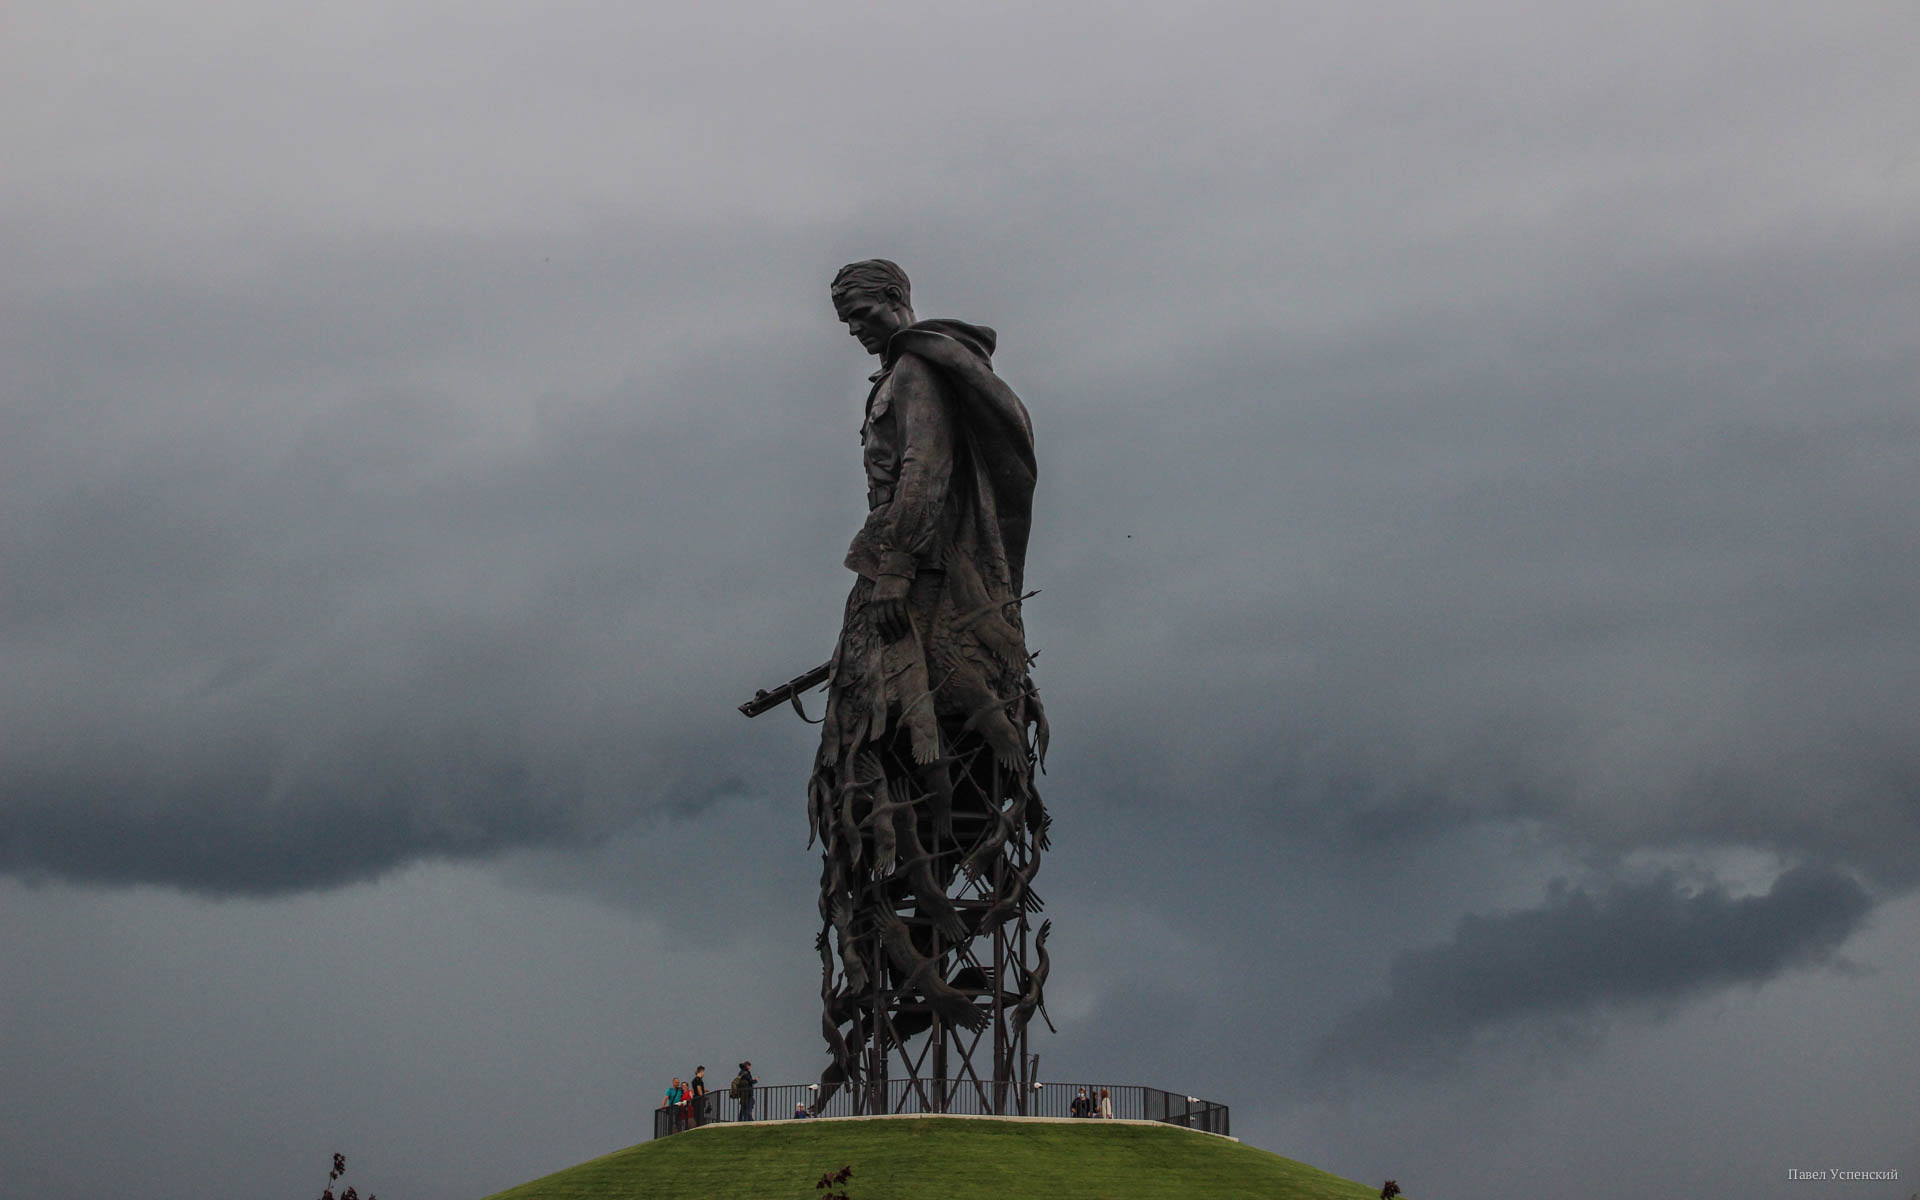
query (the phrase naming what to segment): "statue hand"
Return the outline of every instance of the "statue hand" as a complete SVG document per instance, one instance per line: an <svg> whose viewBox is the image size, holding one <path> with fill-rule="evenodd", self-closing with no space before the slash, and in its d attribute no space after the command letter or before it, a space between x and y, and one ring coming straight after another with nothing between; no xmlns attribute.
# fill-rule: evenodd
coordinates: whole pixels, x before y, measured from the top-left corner
<svg viewBox="0 0 1920 1200"><path fill-rule="evenodd" d="M897 641L906 636L910 630L906 603L911 581L900 576L880 575L875 581L872 599L876 629L887 642Z"/></svg>

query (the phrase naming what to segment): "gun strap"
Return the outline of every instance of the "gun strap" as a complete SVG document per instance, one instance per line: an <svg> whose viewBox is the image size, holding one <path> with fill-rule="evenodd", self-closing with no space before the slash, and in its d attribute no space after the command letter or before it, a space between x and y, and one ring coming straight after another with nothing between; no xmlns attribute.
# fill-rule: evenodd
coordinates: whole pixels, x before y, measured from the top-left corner
<svg viewBox="0 0 1920 1200"><path fill-rule="evenodd" d="M800 692L797 688L790 692L789 699L794 710L803 722L810 724L820 724L824 722L824 716L817 720L808 718L801 704Z"/></svg>

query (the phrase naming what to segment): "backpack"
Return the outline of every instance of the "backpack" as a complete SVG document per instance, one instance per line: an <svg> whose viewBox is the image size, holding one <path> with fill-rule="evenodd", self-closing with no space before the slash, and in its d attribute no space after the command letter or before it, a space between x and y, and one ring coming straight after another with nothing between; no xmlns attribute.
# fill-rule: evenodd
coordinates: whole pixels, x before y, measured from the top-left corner
<svg viewBox="0 0 1920 1200"><path fill-rule="evenodd" d="M742 1100L752 1086L746 1074L742 1072L739 1076L736 1076L731 1085L730 1094L735 1100Z"/></svg>

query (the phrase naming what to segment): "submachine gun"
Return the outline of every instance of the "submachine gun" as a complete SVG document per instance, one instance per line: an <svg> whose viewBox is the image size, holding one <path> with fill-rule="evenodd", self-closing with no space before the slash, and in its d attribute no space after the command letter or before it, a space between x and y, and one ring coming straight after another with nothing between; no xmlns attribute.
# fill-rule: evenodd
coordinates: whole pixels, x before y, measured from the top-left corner
<svg viewBox="0 0 1920 1200"><path fill-rule="evenodd" d="M801 706L800 695L828 681L832 663L824 663L770 690L758 690L752 699L738 706L741 713L749 718L755 717L783 703L789 703L802 720L812 724L819 724L817 720L808 717Z"/></svg>

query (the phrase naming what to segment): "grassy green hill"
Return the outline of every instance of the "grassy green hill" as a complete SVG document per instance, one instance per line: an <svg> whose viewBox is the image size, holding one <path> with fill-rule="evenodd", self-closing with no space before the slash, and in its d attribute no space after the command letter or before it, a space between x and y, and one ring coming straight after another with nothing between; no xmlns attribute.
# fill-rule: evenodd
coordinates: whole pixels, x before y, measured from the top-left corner
<svg viewBox="0 0 1920 1200"><path fill-rule="evenodd" d="M498 1194L493 1200L798 1200L821 1195L813 1186L823 1173L850 1165L854 1171L846 1189L854 1200L1349 1200L1378 1200L1378 1184L1368 1187L1246 1145L1170 1127L1098 1122L1026 1122L983 1119L920 1118L717 1125L622 1150Z"/></svg>

